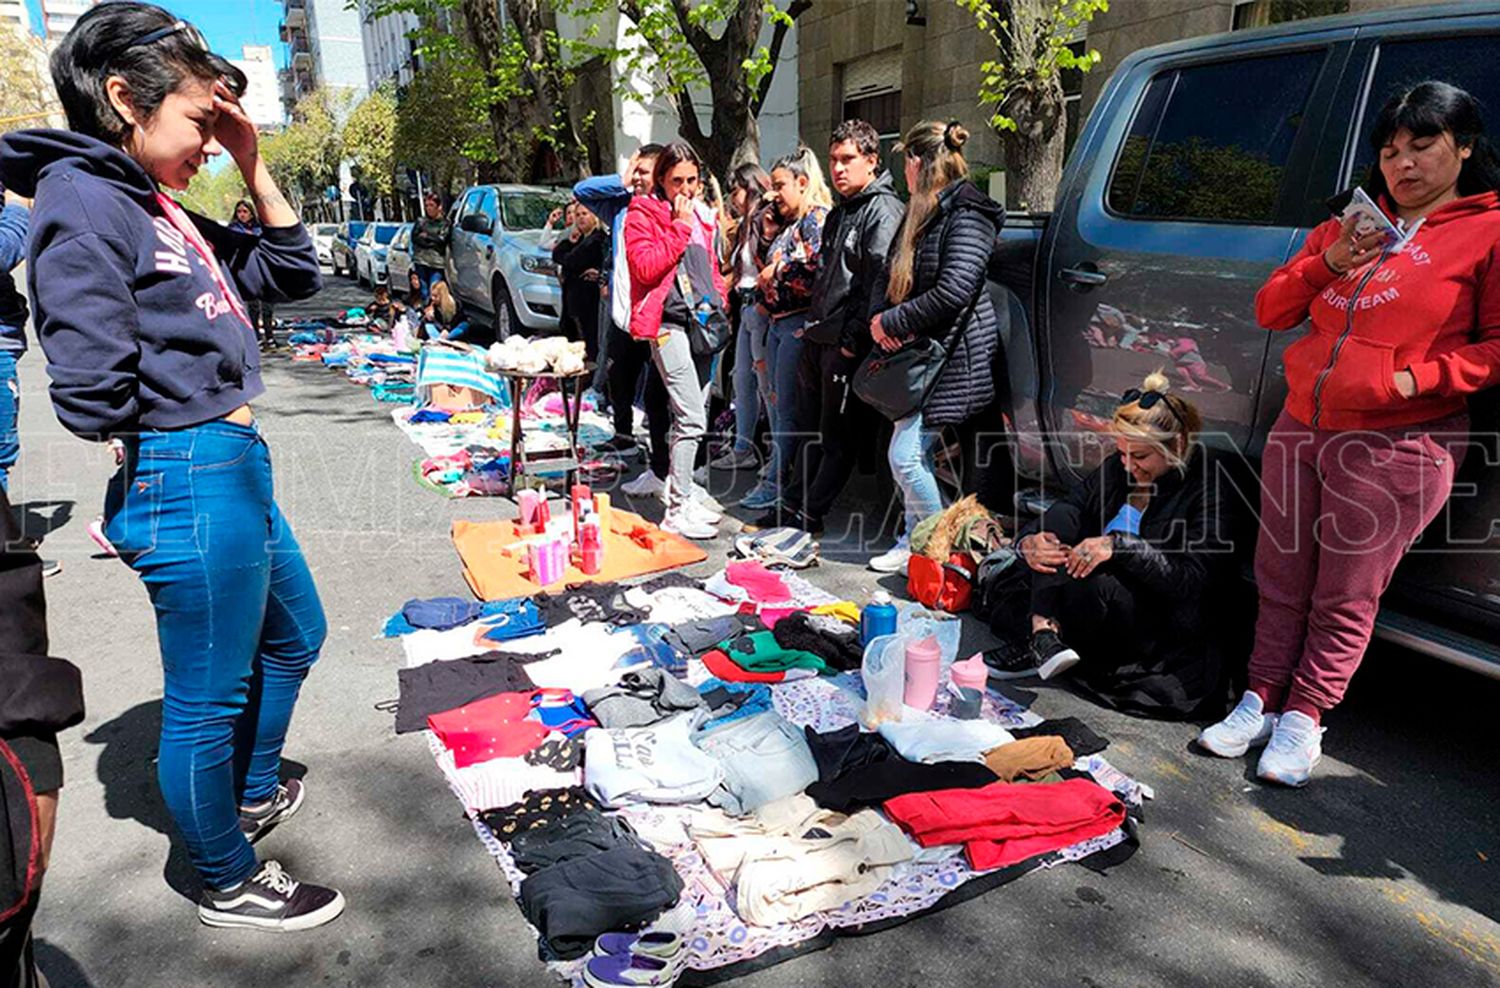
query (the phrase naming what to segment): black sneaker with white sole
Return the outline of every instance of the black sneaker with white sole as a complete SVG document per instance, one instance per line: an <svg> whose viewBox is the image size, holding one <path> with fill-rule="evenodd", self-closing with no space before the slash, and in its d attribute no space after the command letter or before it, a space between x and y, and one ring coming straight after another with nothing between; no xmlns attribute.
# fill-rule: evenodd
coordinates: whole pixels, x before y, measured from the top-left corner
<svg viewBox="0 0 1500 988"><path fill-rule="evenodd" d="M1034 677L1038 675L1037 664L1028 640L1021 639L1007 641L998 647L984 651L983 657L992 678L1004 680Z"/></svg>
<svg viewBox="0 0 1500 988"><path fill-rule="evenodd" d="M1030 648L1037 675L1044 680L1048 680L1070 669L1080 661L1080 657L1076 651L1064 644L1056 632L1049 629L1044 629L1033 634Z"/></svg>
<svg viewBox="0 0 1500 988"><path fill-rule="evenodd" d="M278 786L275 796L264 808L254 812L248 812L242 809L239 816L239 826L252 845L275 827L295 814L305 800L305 788L300 780L292 779Z"/></svg>
<svg viewBox="0 0 1500 988"><path fill-rule="evenodd" d="M205 890L199 904L199 918L204 925L226 928L240 927L275 932L294 932L313 928L328 923L340 915L345 907L345 899L338 890L296 881L290 877L275 860L264 861L255 875L234 889L220 892Z"/></svg>

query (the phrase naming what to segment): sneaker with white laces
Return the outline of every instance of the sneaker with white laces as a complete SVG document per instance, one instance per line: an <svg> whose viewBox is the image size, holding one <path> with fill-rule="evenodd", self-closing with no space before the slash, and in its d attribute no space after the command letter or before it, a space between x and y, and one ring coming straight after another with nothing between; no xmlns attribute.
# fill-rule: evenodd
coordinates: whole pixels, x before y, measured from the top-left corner
<svg viewBox="0 0 1500 988"><path fill-rule="evenodd" d="M724 513L724 506L702 486L696 482L692 486L691 498L692 502L708 511L721 517Z"/></svg>
<svg viewBox="0 0 1500 988"><path fill-rule="evenodd" d="M622 485L622 492L633 497L643 497L660 496L664 494L666 482L662 479L657 477L649 467L633 480Z"/></svg>
<svg viewBox="0 0 1500 988"><path fill-rule="evenodd" d="M715 512L696 500L690 500L682 506L682 510L686 512L689 516L705 524L717 526L724 516L720 513Z"/></svg>
<svg viewBox="0 0 1500 988"><path fill-rule="evenodd" d="M757 465L759 458L753 448L746 448L732 447L711 461L710 468L717 470L734 470L745 469Z"/></svg>
<svg viewBox="0 0 1500 988"><path fill-rule="evenodd" d="M721 520L724 514L722 505L715 499L702 487L694 482L689 496L688 503L694 509L696 514L716 524ZM671 483L670 478L664 483L658 498L663 505L671 506Z"/></svg>
<svg viewBox="0 0 1500 988"><path fill-rule="evenodd" d="M701 516L693 514L689 505L675 511L668 511L660 526L662 530L688 539L701 540L715 539L718 535L717 525L706 522Z"/></svg>
<svg viewBox="0 0 1500 988"><path fill-rule="evenodd" d="M297 812L304 801L306 793L302 781L290 778L285 784L278 785L275 796L265 804L252 810L241 808L239 816L239 827L253 845L278 825L291 817Z"/></svg>
<svg viewBox="0 0 1500 988"><path fill-rule="evenodd" d="M1203 729L1197 739L1198 746L1215 755L1228 758L1239 757L1245 754L1251 747L1266 744L1270 739L1279 719L1278 714L1265 714L1260 696L1252 691L1246 691L1233 711L1221 721Z"/></svg>
<svg viewBox="0 0 1500 988"><path fill-rule="evenodd" d="M868 564L869 568L880 573L890 574L905 573L911 554L908 542L903 538L887 551L872 558Z"/></svg>
<svg viewBox="0 0 1500 988"><path fill-rule="evenodd" d="M1076 651L1063 642L1057 632L1048 627L1034 632L1031 639L1029 649L1036 668L1036 675L1043 680L1048 680L1061 674L1079 663L1080 657Z"/></svg>
<svg viewBox="0 0 1500 988"><path fill-rule="evenodd" d="M770 480L763 479L739 500L739 506L751 510L767 510L779 502L780 498L778 486Z"/></svg>
<svg viewBox="0 0 1500 988"><path fill-rule="evenodd" d="M345 898L336 890L293 880L274 859L263 862L254 876L232 889L224 891L204 890L198 909L200 921L208 926L229 928L240 927L277 932L292 932L309 929L328 923L341 914L345 907Z"/></svg>
<svg viewBox="0 0 1500 988"><path fill-rule="evenodd" d="M1310 779L1311 773L1321 759L1321 738L1326 729L1321 727L1310 717L1299 711L1286 711L1279 718L1258 763L1257 776L1263 780L1293 787L1305 786Z"/></svg>

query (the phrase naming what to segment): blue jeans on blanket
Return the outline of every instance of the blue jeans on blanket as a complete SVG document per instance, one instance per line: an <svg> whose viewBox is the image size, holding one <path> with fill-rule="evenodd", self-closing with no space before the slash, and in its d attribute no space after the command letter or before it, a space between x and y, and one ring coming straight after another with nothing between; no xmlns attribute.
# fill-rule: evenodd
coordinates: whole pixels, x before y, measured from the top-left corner
<svg viewBox="0 0 1500 988"><path fill-rule="evenodd" d="M746 815L767 804L802 791L818 779L818 769L802 730L773 711L730 722L693 736L697 747L720 761L724 771L724 784L707 801L733 815Z"/></svg>
<svg viewBox="0 0 1500 988"><path fill-rule="evenodd" d="M270 452L256 427L217 421L179 430L145 432L126 441L127 461L106 504L106 536L145 584L155 611L165 679L157 775L162 795L205 885L216 890L230 887L249 877L257 866L256 854L238 826L239 807L273 799L277 790L282 747L300 687L326 636L326 621L314 582L294 535L274 501Z"/></svg>

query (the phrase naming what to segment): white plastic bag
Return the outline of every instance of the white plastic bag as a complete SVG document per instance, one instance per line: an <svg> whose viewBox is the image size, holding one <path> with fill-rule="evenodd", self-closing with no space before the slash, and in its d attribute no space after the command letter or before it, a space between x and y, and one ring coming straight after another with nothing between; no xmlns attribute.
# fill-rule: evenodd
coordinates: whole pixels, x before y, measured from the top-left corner
<svg viewBox="0 0 1500 988"><path fill-rule="evenodd" d="M861 670L866 696L865 704L860 714L861 724L872 731L885 721L900 721L902 717L905 676L905 654L906 636L898 634L875 637L865 647Z"/></svg>

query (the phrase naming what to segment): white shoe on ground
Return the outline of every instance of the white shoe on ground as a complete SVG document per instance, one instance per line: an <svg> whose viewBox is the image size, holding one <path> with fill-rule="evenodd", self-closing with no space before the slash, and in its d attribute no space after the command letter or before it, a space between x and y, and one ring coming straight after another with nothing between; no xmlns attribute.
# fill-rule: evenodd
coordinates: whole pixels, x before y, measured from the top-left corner
<svg viewBox="0 0 1500 988"><path fill-rule="evenodd" d="M717 470L737 470L756 466L759 460L754 449L750 448L731 448L711 461L710 468Z"/></svg>
<svg viewBox="0 0 1500 988"><path fill-rule="evenodd" d="M1287 711L1282 714L1276 724L1266 748L1258 762L1257 775L1263 780L1294 787L1305 786L1310 779L1311 772L1321 760L1321 739L1325 729L1321 727L1308 716L1300 711Z"/></svg>
<svg viewBox="0 0 1500 988"><path fill-rule="evenodd" d="M869 568L879 573L892 574L905 574L911 554L908 543L903 539L886 552L872 558L868 564Z"/></svg>
<svg viewBox="0 0 1500 988"><path fill-rule="evenodd" d="M1246 691L1233 711L1221 721L1203 729L1197 739L1198 746L1219 757L1231 758L1243 756L1251 747L1266 744L1270 739L1279 719L1277 714L1265 714L1260 696L1252 691Z"/></svg>
<svg viewBox="0 0 1500 988"><path fill-rule="evenodd" d="M622 485L621 491L633 497L665 496L666 482L654 474L649 467L633 480Z"/></svg>
<svg viewBox="0 0 1500 988"><path fill-rule="evenodd" d="M661 525L662 530L688 539L707 540L716 538L718 534L718 526L706 522L699 516L692 513L691 506L680 510L668 512Z"/></svg>

